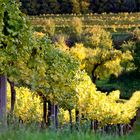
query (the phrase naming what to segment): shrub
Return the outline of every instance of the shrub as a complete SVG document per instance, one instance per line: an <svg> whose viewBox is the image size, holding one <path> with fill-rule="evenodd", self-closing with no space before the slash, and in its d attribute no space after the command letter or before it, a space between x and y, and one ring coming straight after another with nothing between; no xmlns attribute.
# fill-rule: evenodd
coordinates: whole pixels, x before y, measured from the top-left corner
<svg viewBox="0 0 140 140"><path fill-rule="evenodd" d="M42 110L43 110L42 107L41 101L39 96L35 95L35 93L26 88L22 87L18 88L19 87L15 87L16 93L16 100L14 113L15 117L21 119L22 121L27 123L35 121L38 122L42 120L42 113L43 115ZM10 100L11 98L10 87L8 84L8 93L7 97L8 103L7 108L8 106L8 111L10 111Z"/></svg>
<svg viewBox="0 0 140 140"><path fill-rule="evenodd" d="M72 18L72 20L70 26L71 38L75 39L76 41L80 39L78 38L80 38L83 31L83 24L80 18L76 17Z"/></svg>
<svg viewBox="0 0 140 140"><path fill-rule="evenodd" d="M89 29L85 30L85 31L82 36L83 36L83 38L85 46L93 48L97 48L97 47L101 48L110 49L112 48L112 41L110 33L106 31L99 26L95 26L91 29Z"/></svg>

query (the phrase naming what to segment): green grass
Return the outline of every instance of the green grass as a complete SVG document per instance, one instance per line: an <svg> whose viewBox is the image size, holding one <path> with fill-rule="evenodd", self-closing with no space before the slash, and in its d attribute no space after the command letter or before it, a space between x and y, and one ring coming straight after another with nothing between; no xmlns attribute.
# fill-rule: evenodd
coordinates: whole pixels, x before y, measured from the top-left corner
<svg viewBox="0 0 140 140"><path fill-rule="evenodd" d="M57 131L57 132L45 130L39 131L40 130L33 131L23 128L25 129L14 130L8 129L7 131L3 132L0 133L0 140L138 140L140 139L140 135L138 134L129 135L120 137L118 136L105 135L90 133L74 132L72 133L68 131L69 132Z"/></svg>

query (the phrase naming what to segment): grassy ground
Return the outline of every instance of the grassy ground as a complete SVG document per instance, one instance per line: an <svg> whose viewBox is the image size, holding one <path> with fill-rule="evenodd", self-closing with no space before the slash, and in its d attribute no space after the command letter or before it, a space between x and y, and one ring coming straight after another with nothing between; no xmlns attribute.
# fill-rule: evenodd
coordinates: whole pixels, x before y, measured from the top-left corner
<svg viewBox="0 0 140 140"><path fill-rule="evenodd" d="M28 130L24 128L25 129L15 130L10 130L12 129L5 131L7 132L0 133L0 140L138 140L140 139L140 135L138 134L129 135L120 137L118 136L104 135L91 133L87 133L73 132L74 133L68 132L61 132L45 131L34 131Z"/></svg>

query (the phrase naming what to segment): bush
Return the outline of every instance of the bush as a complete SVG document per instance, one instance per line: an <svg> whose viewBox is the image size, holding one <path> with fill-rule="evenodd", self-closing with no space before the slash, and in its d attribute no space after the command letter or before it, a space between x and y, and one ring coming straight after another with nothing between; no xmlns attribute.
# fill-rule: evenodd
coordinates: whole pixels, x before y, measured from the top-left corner
<svg viewBox="0 0 140 140"><path fill-rule="evenodd" d="M41 101L40 97L36 95L37 94L33 92L26 88L22 87L21 88L15 87L16 93L16 100L14 113L15 117L20 119L24 122L28 123L33 122L40 122L42 119L42 113L43 115L42 110L43 110L42 107ZM10 110L10 100L11 98L10 87L8 84L8 96L7 94L8 105L7 105L9 112Z"/></svg>
<svg viewBox="0 0 140 140"><path fill-rule="evenodd" d="M83 36L83 39L81 39L85 42L83 42L85 46L92 48L97 48L97 47L101 48L110 49L112 48L112 41L110 33L106 31L99 26L95 26L91 29L89 29L85 30L85 31L82 36Z"/></svg>
<svg viewBox="0 0 140 140"><path fill-rule="evenodd" d="M72 20L70 24L70 28L71 36L72 39L78 41L81 36L81 35L83 31L83 24L80 18L76 17L72 18Z"/></svg>
<svg viewBox="0 0 140 140"><path fill-rule="evenodd" d="M39 21L38 20L38 24L42 26L44 28L40 31L44 30L42 31L45 32L50 36L52 37L54 35L55 31L55 23L53 19L51 18L50 18L46 20L43 19ZM40 28L37 26L36 26L36 27ZM39 30L39 29L38 28L38 30Z"/></svg>
<svg viewBox="0 0 140 140"><path fill-rule="evenodd" d="M140 29L138 28L136 28L133 32L134 38L137 38L135 39L140 40Z"/></svg>

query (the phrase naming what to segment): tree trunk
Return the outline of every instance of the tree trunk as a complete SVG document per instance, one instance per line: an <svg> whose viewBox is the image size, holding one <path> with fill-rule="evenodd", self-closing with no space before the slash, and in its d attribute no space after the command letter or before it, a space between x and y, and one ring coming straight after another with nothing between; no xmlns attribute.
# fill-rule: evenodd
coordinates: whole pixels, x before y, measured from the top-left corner
<svg viewBox="0 0 140 140"><path fill-rule="evenodd" d="M70 128L71 132L73 128L72 119L72 112L69 108L68 112L69 110L70 122L69 120L70 126Z"/></svg>
<svg viewBox="0 0 140 140"><path fill-rule="evenodd" d="M47 118L48 126L51 126L51 128L56 129L58 128L58 106L54 104L50 104L52 103L49 101L48 102L48 117Z"/></svg>
<svg viewBox="0 0 140 140"><path fill-rule="evenodd" d="M90 126L91 131L97 132L98 128L98 121L96 120L92 121L94 120L89 120L91 121Z"/></svg>
<svg viewBox="0 0 140 140"><path fill-rule="evenodd" d="M118 130L118 134L119 136L123 136L124 132L123 134L123 125L121 124L117 124Z"/></svg>
<svg viewBox="0 0 140 140"><path fill-rule="evenodd" d="M14 86L14 82L11 82L8 78L9 85L10 83L11 93L11 106L10 113L13 114L15 105L16 97L16 92Z"/></svg>
<svg viewBox="0 0 140 140"><path fill-rule="evenodd" d="M7 77L3 75L0 75L0 129L2 129L7 126L7 118L6 109L7 95Z"/></svg>
<svg viewBox="0 0 140 140"><path fill-rule="evenodd" d="M55 105L53 103L51 106L51 120L52 124L51 126L54 130L55 128Z"/></svg>
<svg viewBox="0 0 140 140"><path fill-rule="evenodd" d="M76 110L76 129L79 130L80 128L80 116L78 115L80 115L78 110Z"/></svg>
<svg viewBox="0 0 140 140"><path fill-rule="evenodd" d="M46 125L46 121L47 113L46 115L47 107L46 102L47 102L45 97L43 97L43 125L47 126Z"/></svg>
<svg viewBox="0 0 140 140"><path fill-rule="evenodd" d="M90 120L90 130L93 131L94 129L94 121L92 120Z"/></svg>
<svg viewBox="0 0 140 140"><path fill-rule="evenodd" d="M95 72L98 67L104 64L104 62L111 60L111 55L110 57L103 61L103 60L98 63L95 64L93 69L92 72L92 82L95 83L97 78L95 75Z"/></svg>
<svg viewBox="0 0 140 140"><path fill-rule="evenodd" d="M94 120L94 132L97 132L98 128L98 123L100 123L96 120Z"/></svg>
<svg viewBox="0 0 140 140"><path fill-rule="evenodd" d="M98 64L95 64L93 69L92 72L92 82L95 83L96 81L96 79L95 72L97 68L100 64L96 63Z"/></svg>
<svg viewBox="0 0 140 140"><path fill-rule="evenodd" d="M55 105L55 127L57 130L58 126L58 105Z"/></svg>
<svg viewBox="0 0 140 140"><path fill-rule="evenodd" d="M48 126L52 125L51 124L51 103L52 102L48 101L48 109L47 122Z"/></svg>

